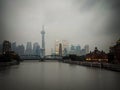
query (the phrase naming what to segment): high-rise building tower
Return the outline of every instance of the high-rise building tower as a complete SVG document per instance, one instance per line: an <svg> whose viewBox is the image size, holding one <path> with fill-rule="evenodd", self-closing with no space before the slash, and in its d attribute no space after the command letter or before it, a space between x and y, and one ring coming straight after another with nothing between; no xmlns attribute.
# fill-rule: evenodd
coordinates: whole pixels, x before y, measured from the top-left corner
<svg viewBox="0 0 120 90"><path fill-rule="evenodd" d="M25 49L24 45L18 45L16 49L16 53L18 53L20 55L24 55L25 53ZM31 53L28 52L29 53L27 54L31 54ZM30 49L28 50L29 52ZM30 51L31 52L33 50Z"/></svg>
<svg viewBox="0 0 120 90"><path fill-rule="evenodd" d="M33 55L41 55L40 52L40 46L36 41L33 45Z"/></svg>
<svg viewBox="0 0 120 90"><path fill-rule="evenodd" d="M89 45L85 45L84 50L85 48L85 54L88 54L89 52Z"/></svg>
<svg viewBox="0 0 120 90"><path fill-rule="evenodd" d="M61 41L57 40L55 42L55 54L58 55L59 55L59 46L60 42Z"/></svg>
<svg viewBox="0 0 120 90"><path fill-rule="evenodd" d="M69 44L67 40L57 40L55 41L55 53L56 55L59 55L60 52L62 51L62 55L65 56L68 54L67 52L68 52L68 49L69 49ZM62 50L59 48L62 47ZM61 45L60 45L61 44ZM61 50L61 51L60 50Z"/></svg>
<svg viewBox="0 0 120 90"><path fill-rule="evenodd" d="M12 51L15 51L16 53L17 47L16 42L12 42L14 43L11 43L11 47Z"/></svg>
<svg viewBox="0 0 120 90"><path fill-rule="evenodd" d="M32 43L31 42L27 42L25 54L27 55L31 55L32 53Z"/></svg>
<svg viewBox="0 0 120 90"><path fill-rule="evenodd" d="M62 44L60 42L59 47L59 56L62 56Z"/></svg>
<svg viewBox="0 0 120 90"><path fill-rule="evenodd" d="M4 55L5 53L11 51L11 43L10 42L5 40L3 43L3 49L2 47L3 51L2 49Z"/></svg>
<svg viewBox="0 0 120 90"><path fill-rule="evenodd" d="M42 40L42 50L41 48L42 52L42 59L45 55L45 35L44 26L42 26L42 32L41 30Z"/></svg>

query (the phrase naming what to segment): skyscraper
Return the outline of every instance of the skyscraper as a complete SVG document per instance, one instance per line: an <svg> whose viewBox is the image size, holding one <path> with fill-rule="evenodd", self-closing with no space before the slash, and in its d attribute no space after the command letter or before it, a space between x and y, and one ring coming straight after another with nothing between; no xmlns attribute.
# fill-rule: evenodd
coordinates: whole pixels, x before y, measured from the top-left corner
<svg viewBox="0 0 120 90"><path fill-rule="evenodd" d="M5 55L5 53L11 51L11 43L10 42L5 40L3 43L3 46L2 51Z"/></svg>
<svg viewBox="0 0 120 90"><path fill-rule="evenodd" d="M70 48L69 54L76 54L76 46L75 45L71 45Z"/></svg>
<svg viewBox="0 0 120 90"><path fill-rule="evenodd" d="M60 52L62 53L62 56L66 56L68 54L69 44L67 40L56 40L55 43L55 54L58 55L59 55ZM62 50L59 48L62 47ZM62 51L60 51L60 50L61 50Z"/></svg>
<svg viewBox="0 0 120 90"><path fill-rule="evenodd" d="M42 26L42 32L41 30L42 40L42 50L41 48L42 52L42 57L46 56L45 55L45 35L44 26Z"/></svg>
<svg viewBox="0 0 120 90"><path fill-rule="evenodd" d="M66 40L62 40L62 50L63 56L66 56L68 53L69 46L69 42Z"/></svg>
<svg viewBox="0 0 120 90"><path fill-rule="evenodd" d="M85 45L84 50L85 48L85 54L88 54L89 52L89 45Z"/></svg>
<svg viewBox="0 0 120 90"><path fill-rule="evenodd" d="M16 49L16 53L18 53L20 55L24 55L25 51L25 49L24 45L18 45Z"/></svg>
<svg viewBox="0 0 120 90"><path fill-rule="evenodd" d="M80 51L81 50L81 46L79 45L76 46L76 51Z"/></svg>
<svg viewBox="0 0 120 90"><path fill-rule="evenodd" d="M57 40L55 42L55 54L58 55L59 55L59 46L60 42L61 41Z"/></svg>
<svg viewBox="0 0 120 90"><path fill-rule="evenodd" d="M81 54L81 47L82 46L78 45L76 47L76 55L80 56Z"/></svg>
<svg viewBox="0 0 120 90"><path fill-rule="evenodd" d="M32 43L31 42L27 42L25 54L29 55L32 54Z"/></svg>
<svg viewBox="0 0 120 90"><path fill-rule="evenodd" d="M12 42L14 43L11 43L11 47L12 51L15 51L16 53L17 47L16 42Z"/></svg>
<svg viewBox="0 0 120 90"><path fill-rule="evenodd" d="M62 44L60 42L59 47L59 56L62 56Z"/></svg>
<svg viewBox="0 0 120 90"><path fill-rule="evenodd" d="M33 45L33 55L40 55L40 46L36 41Z"/></svg>

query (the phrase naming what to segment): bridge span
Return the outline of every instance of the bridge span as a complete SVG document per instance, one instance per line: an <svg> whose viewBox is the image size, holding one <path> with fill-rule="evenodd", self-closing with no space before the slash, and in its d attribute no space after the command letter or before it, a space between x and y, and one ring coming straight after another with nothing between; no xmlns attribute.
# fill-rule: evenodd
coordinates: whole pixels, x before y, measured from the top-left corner
<svg viewBox="0 0 120 90"><path fill-rule="evenodd" d="M20 55L21 59L24 60L62 60L62 57L58 55L47 55L43 58L42 59L40 55Z"/></svg>

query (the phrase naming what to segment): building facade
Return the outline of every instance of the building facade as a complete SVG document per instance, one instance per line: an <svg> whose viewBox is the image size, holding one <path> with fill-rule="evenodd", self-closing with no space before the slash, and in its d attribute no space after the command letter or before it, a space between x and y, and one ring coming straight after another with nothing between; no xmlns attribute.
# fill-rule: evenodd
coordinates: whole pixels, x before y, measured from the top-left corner
<svg viewBox="0 0 120 90"><path fill-rule="evenodd" d="M110 47L109 60L114 63L119 64L120 64L120 39L116 42L116 46L115 44L114 46Z"/></svg>
<svg viewBox="0 0 120 90"><path fill-rule="evenodd" d="M5 54L6 52L10 52L11 50L11 43L10 42L5 40L3 43L2 53Z"/></svg>
<svg viewBox="0 0 120 90"><path fill-rule="evenodd" d="M94 51L87 54L86 57L86 61L95 62L108 62L108 56L105 52L101 51L98 50L96 46Z"/></svg>
<svg viewBox="0 0 120 90"><path fill-rule="evenodd" d="M69 54L74 54L78 56L82 56L87 54L88 52L89 54L89 45L85 45L84 48L80 48L82 47L79 45L71 45L70 49Z"/></svg>
<svg viewBox="0 0 120 90"><path fill-rule="evenodd" d="M31 42L27 42L25 54L27 55L31 55L32 53L32 43Z"/></svg>
<svg viewBox="0 0 120 90"><path fill-rule="evenodd" d="M62 56L62 44L60 42L59 47L59 56Z"/></svg>
<svg viewBox="0 0 120 90"><path fill-rule="evenodd" d="M21 56L22 55L26 54L25 53L25 49L24 45L18 45L16 49L16 53Z"/></svg>
<svg viewBox="0 0 120 90"><path fill-rule="evenodd" d="M37 42L33 44L33 55L37 55L40 56L42 54L40 52L41 48L40 50L40 46Z"/></svg>
<svg viewBox="0 0 120 90"><path fill-rule="evenodd" d="M62 53L61 56L66 56L68 54L69 44L67 40L56 40L55 43L55 53L56 55L60 55L60 51Z"/></svg>
<svg viewBox="0 0 120 90"><path fill-rule="evenodd" d="M0 53L2 53L2 44L0 42Z"/></svg>
<svg viewBox="0 0 120 90"><path fill-rule="evenodd" d="M89 45L85 45L84 47L85 51L85 54L88 54L89 52Z"/></svg>
<svg viewBox="0 0 120 90"><path fill-rule="evenodd" d="M16 42L12 42L14 43L11 43L11 47L12 51L15 51L16 53L17 47Z"/></svg>

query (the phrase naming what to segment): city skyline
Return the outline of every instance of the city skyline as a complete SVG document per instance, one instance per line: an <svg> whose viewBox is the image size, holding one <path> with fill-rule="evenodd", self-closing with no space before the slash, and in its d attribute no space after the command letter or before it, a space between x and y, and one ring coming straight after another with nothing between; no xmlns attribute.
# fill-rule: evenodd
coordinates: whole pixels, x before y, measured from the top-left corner
<svg viewBox="0 0 120 90"><path fill-rule="evenodd" d="M81 47L81 45L77 44L72 45L74 44L66 44L68 43L66 40L66 43L63 39L62 43L60 41L56 44L55 42L55 46L53 49L52 47L52 52L46 55L50 55L54 54L58 55L59 54L59 44L61 44L62 44L62 52L63 54L61 55L66 56L64 55L71 54L75 54L79 56L84 55L90 52L89 49L89 45L84 45L84 47ZM30 42L26 42L26 44L25 45L21 43L22 44L18 44L17 42L11 42L11 46L12 50L13 51L17 52L19 54L20 52L20 55L25 55L23 54L28 55L37 55L35 54L39 55L37 54L41 55L42 53L42 48L38 42L33 42L35 43ZM81 54L80 55L80 50L81 52L82 53L82 50L85 50L83 54ZM73 46L73 52L71 52L72 48ZM35 52L38 51L40 50L40 52L38 53ZM2 44L0 44L0 45L2 49ZM64 49L65 51L66 49L66 54L65 53ZM78 51L79 54L77 54ZM56 47L57 44L58 46Z"/></svg>
<svg viewBox="0 0 120 90"><path fill-rule="evenodd" d="M20 43L16 41L10 41L11 43L16 43L16 46L24 46L26 51L27 45L28 42L31 43L31 46L33 50L33 47L35 43L38 43L41 49L42 49L42 43L41 42L34 41L35 42L27 41L23 43ZM93 48L89 48L89 51L93 51L95 47L98 47L101 51L105 51L107 53L109 52L111 46L116 44L116 42L113 43L107 47L108 50L106 51L104 49L99 47L100 46L94 45L94 47ZM83 48L85 48L86 45L89 45L89 47L92 47L89 44L85 44L84 45L79 43L71 43L69 42L70 44L68 46L69 47L69 50L71 46L75 46L75 47L80 46L82 48L81 51ZM53 46L51 48L49 48L49 50L48 50L48 47L46 47L47 48L47 50L46 50L47 52L46 52L46 55L50 55L51 54L51 49L55 52L55 42L53 43ZM0 44L2 44L3 41ZM63 46L65 46L63 45ZM56 40L55 40L56 41ZM58 48L59 49L59 48ZM49 50L50 50L50 51Z"/></svg>
<svg viewBox="0 0 120 90"><path fill-rule="evenodd" d="M12 42L16 41L19 45L21 43L26 44L27 40L33 43L38 41L41 47L41 35L42 25L45 25L46 37L45 41L46 45L46 53L50 53L51 52L51 48L55 48L54 47L55 40L67 40L72 44L80 44L83 48L85 44L89 44L90 48L90 50L93 50L96 45L100 50L103 50L107 52L109 51L109 47L116 43L114 42L119 39L120 31L120 23L119 25L120 20L118 19L120 14L119 5L119 0L99 0L101 1L93 0L43 0L1 0L1 16L0 16L2 21L1 26L0 37L0 41L7 40L11 41Z"/></svg>
<svg viewBox="0 0 120 90"><path fill-rule="evenodd" d="M120 90L120 43L120 0L0 0L0 90Z"/></svg>

